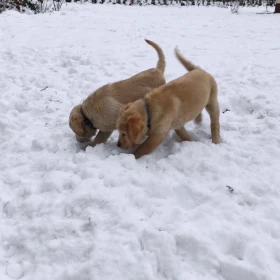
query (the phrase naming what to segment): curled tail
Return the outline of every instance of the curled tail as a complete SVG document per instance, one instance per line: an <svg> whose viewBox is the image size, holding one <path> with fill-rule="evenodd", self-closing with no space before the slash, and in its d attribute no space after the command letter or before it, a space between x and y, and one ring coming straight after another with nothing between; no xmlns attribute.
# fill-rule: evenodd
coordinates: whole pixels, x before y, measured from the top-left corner
<svg viewBox="0 0 280 280"><path fill-rule="evenodd" d="M166 65L165 61L165 57L163 52L161 48L155 43L152 41L145 39L146 42L150 45L157 51L158 55L158 60L156 68L160 70L163 74L164 73Z"/></svg>
<svg viewBox="0 0 280 280"><path fill-rule="evenodd" d="M192 71L198 68L199 67L195 65L191 62L183 57L179 52L177 48L175 48L175 54L178 59L188 71Z"/></svg>

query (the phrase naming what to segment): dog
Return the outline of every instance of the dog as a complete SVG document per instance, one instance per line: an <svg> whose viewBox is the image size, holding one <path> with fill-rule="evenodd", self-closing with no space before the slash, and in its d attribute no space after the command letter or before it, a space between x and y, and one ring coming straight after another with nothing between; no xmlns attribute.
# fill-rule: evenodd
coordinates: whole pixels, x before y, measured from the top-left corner
<svg viewBox="0 0 280 280"><path fill-rule="evenodd" d="M192 120L198 123L202 121L202 111L205 107L211 118L211 132L212 142L216 144L220 143L220 130L219 117L220 113L217 95L218 90L216 81L211 75L186 59L175 48L175 54L178 59L189 72L182 76L158 88L154 89L143 98L131 103L126 104L120 111L117 123L117 128L119 132L118 146L124 149L134 148L138 146L134 153L136 159L149 154L159 146L167 136L169 131L173 129L182 141L191 141L192 138L184 127L184 124ZM144 142L146 135L148 136Z"/></svg>
<svg viewBox="0 0 280 280"><path fill-rule="evenodd" d="M86 143L90 146L105 142L116 128L116 123L121 106L127 103L132 102L144 97L145 94L156 88L165 84L164 72L166 66L164 53L160 47L155 43L149 40L144 40L155 49L158 55L158 60L156 68L152 68L137 74L128 79L105 85L96 90L93 94L89 95L82 103L74 107L70 113L69 122L70 127L76 135L77 142ZM90 142L91 138L96 135L97 129L99 131L93 142Z"/></svg>

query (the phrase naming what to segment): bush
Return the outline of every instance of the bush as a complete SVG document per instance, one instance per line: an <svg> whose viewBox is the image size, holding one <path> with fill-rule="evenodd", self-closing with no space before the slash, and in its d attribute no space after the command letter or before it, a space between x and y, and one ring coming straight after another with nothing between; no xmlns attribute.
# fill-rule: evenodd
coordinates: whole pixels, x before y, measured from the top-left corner
<svg viewBox="0 0 280 280"><path fill-rule="evenodd" d="M55 11L59 11L61 8L65 0L0 0L0 13L6 10L10 10L12 9L16 10L20 12L30 12L35 14Z"/></svg>

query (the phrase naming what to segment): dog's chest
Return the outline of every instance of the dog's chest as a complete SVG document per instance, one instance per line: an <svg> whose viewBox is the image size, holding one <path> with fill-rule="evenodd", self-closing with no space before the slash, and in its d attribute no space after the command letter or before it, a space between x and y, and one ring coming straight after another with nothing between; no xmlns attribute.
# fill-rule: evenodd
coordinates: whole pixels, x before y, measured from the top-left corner
<svg viewBox="0 0 280 280"><path fill-rule="evenodd" d="M115 118L107 117L105 118L101 118L98 120L98 124L96 124L96 127L102 131L104 132L111 131L112 131L116 129L116 120Z"/></svg>
<svg viewBox="0 0 280 280"><path fill-rule="evenodd" d="M99 105L98 107L96 106L95 114L93 118L93 122L95 126L96 127L102 131L106 132L107 131L112 131L116 129L116 124L119 111L119 107L118 104L112 104L112 102L108 102L106 105L102 104L104 106ZM112 100L107 100L110 101Z"/></svg>

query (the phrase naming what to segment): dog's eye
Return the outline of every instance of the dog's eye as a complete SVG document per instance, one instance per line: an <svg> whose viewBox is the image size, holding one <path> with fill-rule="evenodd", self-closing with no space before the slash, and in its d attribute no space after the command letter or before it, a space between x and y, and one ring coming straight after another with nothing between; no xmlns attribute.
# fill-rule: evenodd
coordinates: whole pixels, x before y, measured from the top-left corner
<svg viewBox="0 0 280 280"><path fill-rule="evenodd" d="M91 123L89 119L85 119L84 122L85 125L90 125Z"/></svg>
<svg viewBox="0 0 280 280"><path fill-rule="evenodd" d="M125 137L127 135L124 133L122 133L122 136Z"/></svg>

